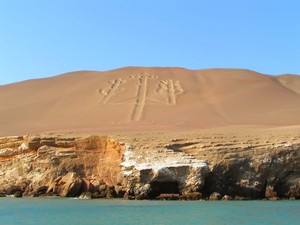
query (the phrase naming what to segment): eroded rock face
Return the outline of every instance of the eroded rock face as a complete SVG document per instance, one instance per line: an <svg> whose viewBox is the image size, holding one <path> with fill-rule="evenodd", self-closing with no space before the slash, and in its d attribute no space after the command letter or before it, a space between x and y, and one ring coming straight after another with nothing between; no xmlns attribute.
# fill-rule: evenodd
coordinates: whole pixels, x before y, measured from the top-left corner
<svg viewBox="0 0 300 225"><path fill-rule="evenodd" d="M72 197L80 195L82 191L83 184L83 180L79 178L77 174L73 172L70 172L68 173L62 177L59 177L52 182L49 186L46 193L56 194L63 197Z"/></svg>
<svg viewBox="0 0 300 225"><path fill-rule="evenodd" d="M154 198L161 194L181 194L200 191L203 186L205 178L209 171L206 161L198 160L193 157L183 153L178 153L173 151L167 150L152 151L144 152L136 150L132 150L128 144L124 153L124 162L122 163L124 176L126 181L127 188L131 190L135 196L149 196L150 198Z"/></svg>
<svg viewBox="0 0 300 225"><path fill-rule="evenodd" d="M296 144L292 146L279 146L270 150L262 149L250 149L246 152L242 152L234 158L224 159L215 165L211 165L211 170L206 180L206 193L217 192L223 195L242 196L248 199L266 198L268 199L280 197L281 198L299 198L300 166L300 144Z"/></svg>
<svg viewBox="0 0 300 225"><path fill-rule="evenodd" d="M109 185L115 185L123 180L120 171L120 163L122 162L123 150L123 145L112 139L106 136L71 137L51 136L37 136L27 136L0 138L0 192L4 192L8 194L14 194L14 192L19 191L27 195L37 196L47 194L52 194L69 197L80 195L80 192L87 191L94 186L93 183L102 182Z"/></svg>
<svg viewBox="0 0 300 225"><path fill-rule="evenodd" d="M265 199L275 200L279 198L300 199L300 135L277 137L275 141L270 137L263 139L256 137L245 136L245 141L241 137L231 136L227 137L221 136L192 136L170 137L147 135L135 138L122 137L114 138L106 136L65 136L50 134L52 135L42 135L20 136L0 138L0 195L32 196L55 195L70 197L77 197L88 192L87 198L113 198L117 197L129 199L206 199L213 198L213 193L219 193L217 199Z"/></svg>

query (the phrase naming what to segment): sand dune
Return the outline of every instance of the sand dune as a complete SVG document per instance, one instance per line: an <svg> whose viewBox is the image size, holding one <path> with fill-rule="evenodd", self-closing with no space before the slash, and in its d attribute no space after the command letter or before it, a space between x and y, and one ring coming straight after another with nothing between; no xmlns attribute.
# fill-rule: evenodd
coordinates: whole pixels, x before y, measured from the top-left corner
<svg viewBox="0 0 300 225"><path fill-rule="evenodd" d="M212 127L236 125L281 126L300 125L300 76L293 75L271 76L260 74L249 70L227 69L189 70L179 68L155 68L128 67L105 72L84 71L69 73L49 78L32 80L0 86L0 136L25 134L50 131L132 131L141 130L145 131L156 130L180 130L199 129Z"/></svg>

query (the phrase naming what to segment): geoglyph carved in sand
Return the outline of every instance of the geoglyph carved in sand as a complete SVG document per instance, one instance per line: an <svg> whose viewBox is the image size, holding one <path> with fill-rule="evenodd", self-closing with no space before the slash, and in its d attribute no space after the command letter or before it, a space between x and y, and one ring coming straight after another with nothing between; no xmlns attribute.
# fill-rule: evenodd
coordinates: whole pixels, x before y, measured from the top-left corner
<svg viewBox="0 0 300 225"><path fill-rule="evenodd" d="M109 103L109 100L115 95L125 90L125 88L119 87L127 82L127 81L120 78L110 81L111 85L109 87L99 90L99 92L102 96L100 103L105 104L128 104L133 105L131 110L130 119L133 121L139 121L142 117L145 105L150 102L152 104L176 105L176 99L177 95L182 94L183 90L181 86L179 81L167 80L162 80L157 83L155 92L163 97L163 99L152 99L147 97L148 89L148 80L153 78L153 80L158 78L158 76L145 73L130 75L129 78L132 79L137 79L136 87L137 85L136 95L128 100L115 103Z"/></svg>
<svg viewBox="0 0 300 225"><path fill-rule="evenodd" d="M101 100L102 103L106 104L109 99L114 95L124 90L124 88L120 88L121 85L125 83L126 83L126 81L121 79L122 78L119 78L114 80L108 81L112 84L107 88L101 89L100 88L99 93L104 96L103 97Z"/></svg>
<svg viewBox="0 0 300 225"><path fill-rule="evenodd" d="M183 90L180 85L179 81L167 80L163 80L158 83L157 86L157 90L156 88L157 93L164 95L166 95L167 99L167 104L172 105L176 105L176 95L183 93Z"/></svg>

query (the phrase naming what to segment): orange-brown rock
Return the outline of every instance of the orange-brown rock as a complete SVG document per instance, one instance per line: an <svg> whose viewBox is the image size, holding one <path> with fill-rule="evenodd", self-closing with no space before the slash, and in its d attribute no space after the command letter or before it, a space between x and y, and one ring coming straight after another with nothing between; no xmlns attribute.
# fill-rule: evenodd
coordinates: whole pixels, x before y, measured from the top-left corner
<svg viewBox="0 0 300 225"><path fill-rule="evenodd" d="M44 194L40 187L48 187L47 194L57 194L63 196L75 196L79 195L81 191L89 191L89 189L94 187L93 183L101 180L110 185L116 185L122 181L122 176L120 166L122 159L123 145L112 139L106 136L67 137L42 135L35 135L37 136L9 137L0 139L0 190L3 190L9 194L13 194L11 190L16 187L27 195L39 195Z"/></svg>
<svg viewBox="0 0 300 225"><path fill-rule="evenodd" d="M124 197L130 199L136 199L155 198L162 194L177 194L184 196L199 192L206 198L215 192L225 195L235 196L235 199L265 199L283 198L300 199L300 162L300 137L299 130L290 128L253 130L246 131L226 129L222 130L208 130L199 132L173 133L168 132L121 134L111 136L97 135L45 134L0 138L0 193L11 194L18 192L25 195L36 196L47 194L56 194L64 196L78 196L84 192L91 192L91 198L99 198Z"/></svg>
<svg viewBox="0 0 300 225"><path fill-rule="evenodd" d="M222 198L222 200L229 201L234 199L232 197L228 195L224 195Z"/></svg>
<svg viewBox="0 0 300 225"><path fill-rule="evenodd" d="M198 192L192 192L190 193L184 193L184 194L180 196L180 200L199 200L203 198L202 193Z"/></svg>
<svg viewBox="0 0 300 225"><path fill-rule="evenodd" d="M162 200L178 200L180 199L180 195L178 194L160 194L157 198L157 199Z"/></svg>
<svg viewBox="0 0 300 225"><path fill-rule="evenodd" d="M272 199L277 198L277 192L273 190L275 189L272 187L267 187L265 191L265 197L268 199Z"/></svg>
<svg viewBox="0 0 300 225"><path fill-rule="evenodd" d="M82 188L83 183L82 179L79 178L76 173L72 172L70 172L68 173L56 181L54 181L54 185L53 190L49 190L48 188L47 192L49 192L53 191L54 193L59 195L63 197L72 197L80 195L80 192Z"/></svg>
<svg viewBox="0 0 300 225"><path fill-rule="evenodd" d="M209 200L221 200L222 198L221 194L217 193L218 192L214 192L209 196Z"/></svg>

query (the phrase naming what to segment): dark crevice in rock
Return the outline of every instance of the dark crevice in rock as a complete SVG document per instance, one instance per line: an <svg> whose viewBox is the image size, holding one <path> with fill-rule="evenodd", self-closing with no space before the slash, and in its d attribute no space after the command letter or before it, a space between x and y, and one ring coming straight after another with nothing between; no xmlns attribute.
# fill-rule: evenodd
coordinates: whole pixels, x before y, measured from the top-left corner
<svg viewBox="0 0 300 225"><path fill-rule="evenodd" d="M168 181L170 182L165 181L163 182L155 181L150 183L150 190L148 194L149 196L149 198L155 198L161 194L179 194L179 190L178 185L179 185L177 181Z"/></svg>

